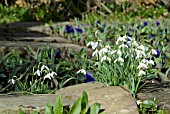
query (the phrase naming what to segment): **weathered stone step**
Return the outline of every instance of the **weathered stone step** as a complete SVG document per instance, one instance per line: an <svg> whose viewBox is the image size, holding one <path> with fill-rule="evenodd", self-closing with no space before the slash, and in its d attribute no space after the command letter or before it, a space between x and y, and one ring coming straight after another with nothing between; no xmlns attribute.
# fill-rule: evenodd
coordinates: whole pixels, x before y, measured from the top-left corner
<svg viewBox="0 0 170 114"><path fill-rule="evenodd" d="M86 91L88 95L89 99L89 106L96 102L97 102L101 104L101 109L105 109L103 110L108 114L139 114L135 101L135 100L130 93L121 87L119 86L112 86L108 87L101 83L83 83L85 84L81 84L64 88L60 90L56 91L56 94L33 95L22 96L12 95L0 95L0 114L18 114L18 107L20 106L29 113L33 110L41 110L41 114L45 114L43 112L44 107L47 102L49 102L53 105L58 94L62 95L63 102L64 106L72 105L82 94L83 91Z"/></svg>
<svg viewBox="0 0 170 114"><path fill-rule="evenodd" d="M51 48L58 49L72 49L77 52L78 52L83 48L85 48L87 51L88 55L91 55L92 54L92 50L84 46L82 46L70 43L66 43L54 42L50 43L52 42L47 43L49 42L35 42L19 41L0 41L0 53L4 52L4 50L12 48L18 48L16 47L20 48L19 47L21 48L29 46L33 48L38 48L36 49L40 48L43 49L47 47L45 46L50 46Z"/></svg>

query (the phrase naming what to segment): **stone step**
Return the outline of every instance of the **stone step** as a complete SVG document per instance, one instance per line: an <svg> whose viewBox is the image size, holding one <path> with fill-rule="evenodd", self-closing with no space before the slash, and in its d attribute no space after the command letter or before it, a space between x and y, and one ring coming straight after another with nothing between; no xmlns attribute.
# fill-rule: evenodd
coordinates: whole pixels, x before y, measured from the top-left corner
<svg viewBox="0 0 170 114"><path fill-rule="evenodd" d="M62 95L62 98L64 106L72 105L82 94L83 91L86 91L88 95L89 105L89 106L96 102L100 103L101 105L101 109L102 109L108 114L139 114L138 109L136 105L135 100L130 93L126 90L119 86L110 86L108 87L101 83L86 83L82 84L71 86L64 88L61 89L55 92L55 94L40 94L23 96L17 95L0 95L0 114L18 114L19 105L20 106L29 113L33 110L40 110L42 114L44 113L44 107L47 102L50 102L53 106L57 95Z"/></svg>

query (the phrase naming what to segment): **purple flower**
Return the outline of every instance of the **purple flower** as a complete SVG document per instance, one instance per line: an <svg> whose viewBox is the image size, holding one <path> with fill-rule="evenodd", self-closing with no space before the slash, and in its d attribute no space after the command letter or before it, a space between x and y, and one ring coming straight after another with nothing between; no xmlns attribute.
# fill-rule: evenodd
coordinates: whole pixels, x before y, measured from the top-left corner
<svg viewBox="0 0 170 114"><path fill-rule="evenodd" d="M85 76L86 80L86 83L90 82L94 82L95 81L93 77L92 77L90 72L87 72Z"/></svg>
<svg viewBox="0 0 170 114"><path fill-rule="evenodd" d="M104 31L104 29L100 29L100 32L103 33Z"/></svg>
<svg viewBox="0 0 170 114"><path fill-rule="evenodd" d="M159 26L160 24L161 23L157 21L156 24L156 26Z"/></svg>
<svg viewBox="0 0 170 114"><path fill-rule="evenodd" d="M143 22L143 26L147 26L149 24L146 22L147 21Z"/></svg>
<svg viewBox="0 0 170 114"><path fill-rule="evenodd" d="M55 57L57 58L61 58L60 53L61 52L55 52ZM51 54L48 54L48 56L51 60Z"/></svg>
<svg viewBox="0 0 170 114"><path fill-rule="evenodd" d="M65 29L66 33L74 33L74 30L72 26L66 25L66 31Z"/></svg>
<svg viewBox="0 0 170 114"><path fill-rule="evenodd" d="M105 28L106 24L102 24L102 27Z"/></svg>
<svg viewBox="0 0 170 114"><path fill-rule="evenodd" d="M161 51L159 50L155 51L158 53L153 55L155 56L153 57L157 57L155 58L159 57L160 53L161 55Z"/></svg>
<svg viewBox="0 0 170 114"><path fill-rule="evenodd" d="M100 21L95 22L98 24L101 24Z"/></svg>
<svg viewBox="0 0 170 114"><path fill-rule="evenodd" d="M152 64L152 68L156 68L156 64L155 61L153 66Z"/></svg>
<svg viewBox="0 0 170 114"><path fill-rule="evenodd" d="M128 33L126 35L130 37L132 37L132 35Z"/></svg>
<svg viewBox="0 0 170 114"><path fill-rule="evenodd" d="M78 33L82 33L83 31L83 30L79 28L75 28L75 29Z"/></svg>
<svg viewBox="0 0 170 114"><path fill-rule="evenodd" d="M149 58L144 58L149 61L151 59Z"/></svg>
<svg viewBox="0 0 170 114"><path fill-rule="evenodd" d="M154 37L152 34L149 34L149 37L150 39Z"/></svg>

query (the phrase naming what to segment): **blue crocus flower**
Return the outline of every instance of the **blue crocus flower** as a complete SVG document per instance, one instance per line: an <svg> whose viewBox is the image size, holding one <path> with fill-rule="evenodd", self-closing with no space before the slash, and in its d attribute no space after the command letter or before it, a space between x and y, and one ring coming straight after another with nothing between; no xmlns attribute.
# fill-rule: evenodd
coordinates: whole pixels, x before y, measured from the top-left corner
<svg viewBox="0 0 170 114"><path fill-rule="evenodd" d="M60 52L55 52L55 57L60 58L61 58Z"/></svg>
<svg viewBox="0 0 170 114"><path fill-rule="evenodd" d="M132 37L132 35L128 33L126 35L130 37Z"/></svg>
<svg viewBox="0 0 170 114"><path fill-rule="evenodd" d="M92 77L90 72L87 72L85 76L86 80L86 83L90 82L94 82L95 81L93 77Z"/></svg>
<svg viewBox="0 0 170 114"><path fill-rule="evenodd" d="M78 33L82 33L83 31L83 30L79 28L75 28L75 29Z"/></svg>
<svg viewBox="0 0 170 114"><path fill-rule="evenodd" d="M149 37L150 39L154 37L152 34L149 34Z"/></svg>
<svg viewBox="0 0 170 114"><path fill-rule="evenodd" d="M149 61L151 59L149 58L144 58Z"/></svg>
<svg viewBox="0 0 170 114"><path fill-rule="evenodd" d="M152 68L156 68L156 64L155 61L153 66L152 64Z"/></svg>
<svg viewBox="0 0 170 114"><path fill-rule="evenodd" d="M159 57L159 56L161 52L160 50L155 51L158 53L153 55L155 56L153 57L157 57L155 58Z"/></svg>
<svg viewBox="0 0 170 114"><path fill-rule="evenodd" d="M104 29L100 29L100 32L103 33L104 31Z"/></svg>
<svg viewBox="0 0 170 114"><path fill-rule="evenodd" d="M95 22L98 24L101 24L100 21Z"/></svg>
<svg viewBox="0 0 170 114"><path fill-rule="evenodd" d="M156 24L156 26L159 26L160 24L161 23L157 21Z"/></svg>
<svg viewBox="0 0 170 114"><path fill-rule="evenodd" d="M72 26L66 25L66 33L74 33L74 30Z"/></svg>
<svg viewBox="0 0 170 114"><path fill-rule="evenodd" d="M143 22L143 26L147 26L149 24L146 22L147 21Z"/></svg>

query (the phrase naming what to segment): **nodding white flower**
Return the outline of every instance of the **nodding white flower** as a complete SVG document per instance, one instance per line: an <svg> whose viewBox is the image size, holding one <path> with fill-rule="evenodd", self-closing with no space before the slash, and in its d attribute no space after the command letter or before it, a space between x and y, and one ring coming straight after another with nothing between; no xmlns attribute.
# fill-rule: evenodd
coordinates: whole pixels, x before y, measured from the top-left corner
<svg viewBox="0 0 170 114"><path fill-rule="evenodd" d="M96 42L91 42L87 43L87 46L91 45L93 50L95 50L98 46L102 47L101 41L100 40Z"/></svg>
<svg viewBox="0 0 170 114"><path fill-rule="evenodd" d="M79 69L81 70L77 71L77 74L81 73L85 75L86 75L86 71L83 69Z"/></svg>
<svg viewBox="0 0 170 114"><path fill-rule="evenodd" d="M155 64L153 60L149 60L148 63L149 64L155 65L153 64Z"/></svg>
<svg viewBox="0 0 170 114"><path fill-rule="evenodd" d="M132 45L136 47L138 46L138 43L135 41L134 42L133 40Z"/></svg>
<svg viewBox="0 0 170 114"><path fill-rule="evenodd" d="M14 80L13 78L9 80L8 83L10 83L15 84L16 80Z"/></svg>
<svg viewBox="0 0 170 114"><path fill-rule="evenodd" d="M102 61L106 60L110 63L111 63L111 59L109 57L105 56L101 58L101 62L104 62Z"/></svg>
<svg viewBox="0 0 170 114"><path fill-rule="evenodd" d="M149 50L148 49L148 48L142 45L138 46L137 48L142 50L143 51Z"/></svg>
<svg viewBox="0 0 170 114"><path fill-rule="evenodd" d="M145 74L147 73L142 70L140 70L138 74L138 76L147 75Z"/></svg>
<svg viewBox="0 0 170 114"><path fill-rule="evenodd" d="M147 69L148 68L147 65L141 62L140 62L137 68L138 69Z"/></svg>
<svg viewBox="0 0 170 114"><path fill-rule="evenodd" d="M48 73L48 74L44 76L44 80L47 78L51 80L51 78L54 78L53 74L54 75L58 75L54 72L50 73Z"/></svg>
<svg viewBox="0 0 170 114"><path fill-rule="evenodd" d="M124 44L122 44L118 47L121 48L126 48L124 47L128 48L128 46Z"/></svg>
<svg viewBox="0 0 170 114"><path fill-rule="evenodd" d="M119 50L118 49L117 53L120 57L122 54L123 53Z"/></svg>
<svg viewBox="0 0 170 114"><path fill-rule="evenodd" d="M42 64L41 71L45 70L43 69L49 70L49 68L47 66L43 65Z"/></svg>
<svg viewBox="0 0 170 114"><path fill-rule="evenodd" d="M116 63L117 61L120 62L121 65L123 65L124 61L124 59L120 57L119 57L113 62Z"/></svg>
<svg viewBox="0 0 170 114"><path fill-rule="evenodd" d="M126 42L126 36L122 36L124 37L119 37L116 42L117 45L121 40L122 43L122 41L125 42Z"/></svg>
<svg viewBox="0 0 170 114"><path fill-rule="evenodd" d="M152 54L156 54L157 56L157 51L153 49L151 51Z"/></svg>
<svg viewBox="0 0 170 114"><path fill-rule="evenodd" d="M98 56L99 51L97 50L95 50L92 55L93 56Z"/></svg>
<svg viewBox="0 0 170 114"><path fill-rule="evenodd" d="M143 102L140 100L138 100L136 101L137 105L139 105Z"/></svg>
<svg viewBox="0 0 170 114"><path fill-rule="evenodd" d="M136 59L141 58L144 56L146 56L145 52L140 50L136 50L135 48L136 54Z"/></svg>
<svg viewBox="0 0 170 114"><path fill-rule="evenodd" d="M110 54L112 55L117 52L117 50L113 50L113 52L112 50Z"/></svg>
<svg viewBox="0 0 170 114"><path fill-rule="evenodd" d="M40 76L41 72L42 71L38 70L33 74L36 75Z"/></svg>

